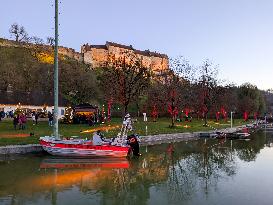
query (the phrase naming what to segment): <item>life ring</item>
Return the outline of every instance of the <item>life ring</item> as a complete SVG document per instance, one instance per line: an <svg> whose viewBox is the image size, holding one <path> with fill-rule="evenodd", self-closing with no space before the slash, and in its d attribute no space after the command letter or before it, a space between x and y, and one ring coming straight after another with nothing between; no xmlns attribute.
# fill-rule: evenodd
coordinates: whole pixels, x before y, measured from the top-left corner
<svg viewBox="0 0 273 205"><path fill-rule="evenodd" d="M134 138L130 138L129 141L131 143L135 143L136 141L137 140L133 137Z"/></svg>

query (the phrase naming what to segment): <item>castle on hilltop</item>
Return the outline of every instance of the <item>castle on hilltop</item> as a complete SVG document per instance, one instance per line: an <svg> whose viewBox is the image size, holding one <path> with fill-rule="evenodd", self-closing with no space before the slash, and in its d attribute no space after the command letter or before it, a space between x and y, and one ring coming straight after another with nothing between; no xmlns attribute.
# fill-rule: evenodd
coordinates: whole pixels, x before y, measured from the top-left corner
<svg viewBox="0 0 273 205"><path fill-rule="evenodd" d="M106 42L106 44L104 45L92 45L84 44L81 48L81 52L83 55L83 60L85 63L90 64L93 68L106 66L113 57L116 60L125 55L128 56L132 55L137 56L137 58L141 60L142 65L148 68L151 68L153 72L157 73L163 70L165 70L169 68L169 62L168 57L167 55L154 52L152 52L148 50L143 51L134 49L131 45L129 46L124 45L111 42Z"/></svg>
<svg viewBox="0 0 273 205"><path fill-rule="evenodd" d="M58 51L59 54L72 58L90 65L93 68L103 67L109 65L112 60L117 60L126 55L126 57L133 55L137 57L141 62L144 67L151 68L155 74L160 73L161 71L169 69L169 60L167 55L158 53L156 52L152 52L148 50L143 51L135 49L131 46L124 45L111 42L106 42L106 45L93 45L85 44L81 46L81 51L77 53L74 49L61 46L59 46ZM4 39L0 38L0 46L7 47L21 47L31 48L37 46L37 45L31 43L19 43L12 40ZM44 50L53 51L53 47L48 45L38 45L38 46Z"/></svg>

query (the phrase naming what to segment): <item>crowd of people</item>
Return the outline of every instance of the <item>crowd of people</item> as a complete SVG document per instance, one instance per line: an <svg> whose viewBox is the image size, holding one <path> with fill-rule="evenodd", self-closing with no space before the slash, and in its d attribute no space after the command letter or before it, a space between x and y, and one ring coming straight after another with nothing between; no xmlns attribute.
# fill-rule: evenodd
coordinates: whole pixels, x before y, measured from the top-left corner
<svg viewBox="0 0 273 205"><path fill-rule="evenodd" d="M5 118L5 119L10 118L8 119L13 119L12 122L13 122L13 126L15 130L25 130L28 119L29 118L31 118L32 122L33 125L37 125L41 116L39 112L36 112L34 111L30 113L13 111L3 112L5 111L0 111L0 121ZM47 113L48 120L48 124L49 126L53 126L53 114L50 112ZM44 116L44 115L45 114L41 115Z"/></svg>
<svg viewBox="0 0 273 205"><path fill-rule="evenodd" d="M13 118L14 116L14 112L12 111L14 110L5 112L3 111L4 110L0 111L0 122L2 118Z"/></svg>

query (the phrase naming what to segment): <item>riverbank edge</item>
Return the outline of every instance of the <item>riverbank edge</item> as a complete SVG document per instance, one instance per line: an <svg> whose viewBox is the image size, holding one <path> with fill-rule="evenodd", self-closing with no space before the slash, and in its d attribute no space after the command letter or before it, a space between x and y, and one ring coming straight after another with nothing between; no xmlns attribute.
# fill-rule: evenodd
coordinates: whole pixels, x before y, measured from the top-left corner
<svg viewBox="0 0 273 205"><path fill-rule="evenodd" d="M197 140L200 133L211 133L215 131L216 130L212 130L208 131L202 132L203 131L195 132L175 133L169 134L163 134L153 135L143 136L139 139L141 140L140 145L142 146L159 144L186 141L193 140ZM38 144L29 144L27 145L13 145L1 146L0 149L0 155L21 154L43 152L42 146ZM243 129L244 126L239 126L232 128L227 128L216 131L230 133L237 132Z"/></svg>

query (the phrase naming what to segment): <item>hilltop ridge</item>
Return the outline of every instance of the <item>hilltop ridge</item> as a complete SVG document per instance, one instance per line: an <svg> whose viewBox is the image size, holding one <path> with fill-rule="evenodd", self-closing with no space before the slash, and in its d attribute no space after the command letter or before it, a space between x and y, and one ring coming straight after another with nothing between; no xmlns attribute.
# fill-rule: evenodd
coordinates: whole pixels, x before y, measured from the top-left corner
<svg viewBox="0 0 273 205"><path fill-rule="evenodd" d="M129 46L112 42L107 41L105 45L93 45L85 44L81 46L81 52L74 51L75 49L62 46L58 46L58 53L64 56L67 56L76 60L84 63L89 65L93 68L102 67L107 66L112 58L117 59L123 56L127 53L137 56L142 62L145 67L150 68L156 73L157 73L163 70L169 69L169 59L167 55L155 52L148 50L143 51L135 49L132 45ZM23 42L17 42L12 40L0 38L0 46L5 47L23 47L28 48L39 49L44 51L53 52L53 46L43 44L39 44Z"/></svg>

